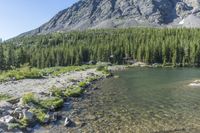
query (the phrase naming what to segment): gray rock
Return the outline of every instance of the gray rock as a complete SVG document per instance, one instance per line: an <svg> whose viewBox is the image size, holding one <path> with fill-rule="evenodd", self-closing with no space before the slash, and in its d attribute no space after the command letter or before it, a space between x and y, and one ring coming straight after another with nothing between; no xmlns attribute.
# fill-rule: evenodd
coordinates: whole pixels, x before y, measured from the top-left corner
<svg viewBox="0 0 200 133"><path fill-rule="evenodd" d="M30 121L33 121L34 117L34 114L32 112L25 110L22 111L23 115L23 119L24 118Z"/></svg>
<svg viewBox="0 0 200 133"><path fill-rule="evenodd" d="M119 28L141 26L165 26L174 25L178 26L178 21L175 20L180 20L184 18L193 13L195 14L197 13L192 11L200 8L200 1L196 0L81 0L70 7L66 9L61 11L57 14L48 22L36 29L28 32L19 36L35 35L40 34L45 34L53 32L63 31L80 30L99 28Z"/></svg>
<svg viewBox="0 0 200 133"><path fill-rule="evenodd" d="M7 109L12 109L12 104L9 103L5 101L1 101L3 102L0 102L0 108Z"/></svg>
<svg viewBox="0 0 200 133"><path fill-rule="evenodd" d="M0 122L6 123L10 123L14 122L15 119L13 119L15 118L9 115L5 116L0 118Z"/></svg>
<svg viewBox="0 0 200 133"><path fill-rule="evenodd" d="M87 118L85 119L92 120L96 120L98 118L94 115L89 114L89 115L84 116Z"/></svg>
<svg viewBox="0 0 200 133"><path fill-rule="evenodd" d="M50 115L48 114L45 115L44 123L48 123L50 119Z"/></svg>
<svg viewBox="0 0 200 133"><path fill-rule="evenodd" d="M5 131L4 130L0 128L0 133L4 133Z"/></svg>
<svg viewBox="0 0 200 133"><path fill-rule="evenodd" d="M64 126L68 127L69 126L73 123L72 122L67 116L64 122Z"/></svg>
<svg viewBox="0 0 200 133"><path fill-rule="evenodd" d="M59 116L57 112L54 112L51 116L51 121L53 122L57 121L58 117Z"/></svg>
<svg viewBox="0 0 200 133"><path fill-rule="evenodd" d="M8 127L8 123L6 123L0 122L0 133L5 133L5 129L6 131Z"/></svg>
<svg viewBox="0 0 200 133"><path fill-rule="evenodd" d="M13 116L19 119L21 119L23 117L22 112L22 108L16 108L13 113Z"/></svg>
<svg viewBox="0 0 200 133"><path fill-rule="evenodd" d="M25 129L29 132L30 132L34 129L28 127Z"/></svg>
<svg viewBox="0 0 200 133"><path fill-rule="evenodd" d="M17 105L19 106L23 106L23 99L21 97Z"/></svg>

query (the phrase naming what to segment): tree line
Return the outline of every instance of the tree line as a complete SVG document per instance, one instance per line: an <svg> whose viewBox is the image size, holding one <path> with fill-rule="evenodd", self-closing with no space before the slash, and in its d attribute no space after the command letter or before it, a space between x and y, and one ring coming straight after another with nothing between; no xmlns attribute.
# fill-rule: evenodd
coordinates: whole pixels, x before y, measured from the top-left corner
<svg viewBox="0 0 200 133"><path fill-rule="evenodd" d="M20 37L3 42L0 46L0 69L10 69L13 67L19 67L24 64L28 64L33 67L43 68L47 67L60 66L81 65L90 61L94 61L111 62L115 64L123 64L125 59L133 59L137 61L145 62L149 64L158 63L165 65L170 64L174 66L180 65L181 66L200 66L200 29L181 29L141 28L131 28L127 29L111 29L91 30L79 32L54 33L46 35L41 35L26 37Z"/></svg>

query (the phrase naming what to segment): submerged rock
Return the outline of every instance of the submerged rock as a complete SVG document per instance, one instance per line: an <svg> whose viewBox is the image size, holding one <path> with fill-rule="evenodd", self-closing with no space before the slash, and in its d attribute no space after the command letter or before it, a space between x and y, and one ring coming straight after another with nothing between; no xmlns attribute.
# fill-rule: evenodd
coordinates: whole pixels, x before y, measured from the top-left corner
<svg viewBox="0 0 200 133"><path fill-rule="evenodd" d="M200 87L200 80L197 80L193 81L193 82L189 84L189 86Z"/></svg>
<svg viewBox="0 0 200 133"><path fill-rule="evenodd" d="M120 76L116 75L115 74L114 78L120 78Z"/></svg>

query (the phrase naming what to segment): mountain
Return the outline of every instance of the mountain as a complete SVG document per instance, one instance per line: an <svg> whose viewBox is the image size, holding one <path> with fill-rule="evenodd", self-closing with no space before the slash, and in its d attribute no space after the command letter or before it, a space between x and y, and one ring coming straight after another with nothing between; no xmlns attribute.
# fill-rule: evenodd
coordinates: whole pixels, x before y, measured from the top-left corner
<svg viewBox="0 0 200 133"><path fill-rule="evenodd" d="M76 30L80 30L102 28L122 28L139 26L162 27L200 27L200 0L81 0L70 7L66 9L61 11L57 14L48 22L44 24L38 28L34 30L21 34L21 36L44 34L55 32L67 31Z"/></svg>

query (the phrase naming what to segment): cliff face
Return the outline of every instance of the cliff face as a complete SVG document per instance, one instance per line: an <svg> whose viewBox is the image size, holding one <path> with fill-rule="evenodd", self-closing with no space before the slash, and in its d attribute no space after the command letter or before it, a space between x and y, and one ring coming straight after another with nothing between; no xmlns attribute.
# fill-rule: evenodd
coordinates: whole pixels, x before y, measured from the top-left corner
<svg viewBox="0 0 200 133"><path fill-rule="evenodd" d="M165 27L170 26L178 27L176 26L196 27L200 27L200 22L199 24L200 16L200 0L81 0L72 6L60 12L54 16L51 20L40 27L36 29L23 34L20 36L43 34L60 31L81 30L99 28L117 28L141 26L146 26L157 27L161 26Z"/></svg>

